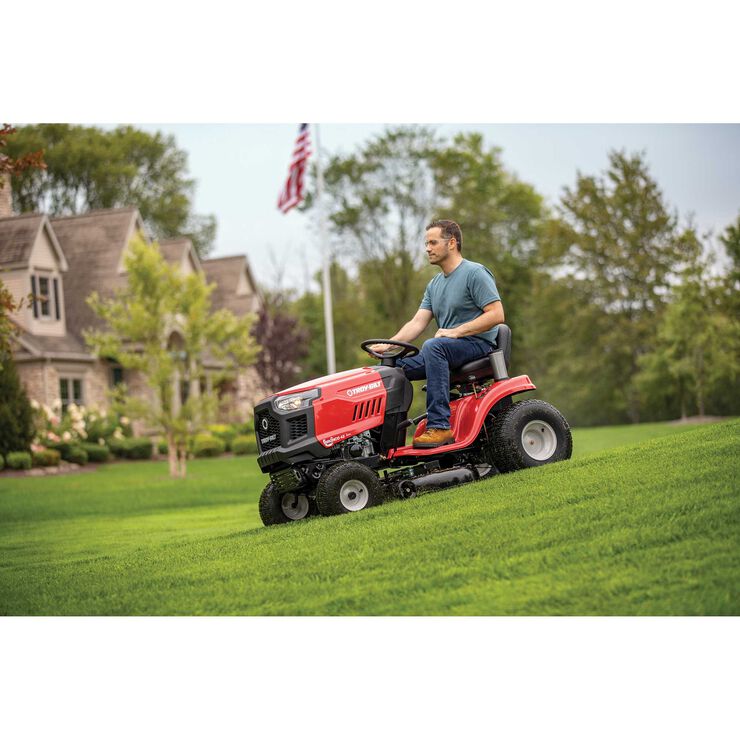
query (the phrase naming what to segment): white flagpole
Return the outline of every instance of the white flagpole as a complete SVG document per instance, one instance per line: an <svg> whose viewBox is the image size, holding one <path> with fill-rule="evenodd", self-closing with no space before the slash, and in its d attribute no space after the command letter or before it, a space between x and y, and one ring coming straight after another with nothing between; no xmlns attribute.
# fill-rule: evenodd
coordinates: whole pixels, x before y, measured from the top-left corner
<svg viewBox="0 0 740 740"><path fill-rule="evenodd" d="M316 195L319 218L319 231L322 250L323 274L324 316L326 341L327 369L327 374L334 374L336 370L331 288L330 281L329 248L323 200L323 190L324 186L319 133L319 125L314 123L316 135L316 144L317 186Z"/></svg>

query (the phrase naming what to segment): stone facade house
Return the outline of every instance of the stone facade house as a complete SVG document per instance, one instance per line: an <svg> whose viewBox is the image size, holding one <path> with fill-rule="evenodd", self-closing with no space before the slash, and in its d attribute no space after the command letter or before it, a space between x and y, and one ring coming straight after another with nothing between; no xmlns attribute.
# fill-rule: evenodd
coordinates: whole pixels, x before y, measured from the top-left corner
<svg viewBox="0 0 740 740"><path fill-rule="evenodd" d="M14 357L19 374L30 398L49 405L59 399L65 408L70 402L107 408L109 392L117 383L125 382L131 394L151 399L152 395L138 372L122 368L111 359L94 356L84 343L83 330L102 327L102 320L87 306L86 299L94 289L104 298L125 285L124 255L130 240L138 232L146 236L146 228L136 207L94 211L76 216L52 218L39 214L0 217L0 276L17 301L33 293L39 300L25 303L12 318L21 331L14 345ZM245 256L200 261L189 240L180 238L161 241L160 246L163 256L185 273L202 272L209 283L216 283L212 298L214 309L228 308L238 315L259 311L261 297ZM268 393L255 370L249 367L232 383L219 386L222 418L241 421L250 414L255 402ZM214 358L203 358L207 377L192 381L188 387L176 380L173 395L181 400L211 387L210 373L218 371L220 364ZM175 330L169 340L174 348L182 341ZM147 432L139 425L137 432Z"/></svg>

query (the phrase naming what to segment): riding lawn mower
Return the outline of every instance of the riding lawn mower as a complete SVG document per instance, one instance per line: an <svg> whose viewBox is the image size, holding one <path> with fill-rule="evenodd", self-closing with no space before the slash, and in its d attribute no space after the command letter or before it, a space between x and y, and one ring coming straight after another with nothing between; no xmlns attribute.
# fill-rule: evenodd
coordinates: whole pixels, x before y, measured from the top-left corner
<svg viewBox="0 0 740 740"><path fill-rule="evenodd" d="M360 347L381 363L321 377L276 393L255 405L255 429L259 450L258 463L263 473L269 474L270 482L262 492L259 505L261 519L266 526L300 520L315 515L330 515L359 511L393 498L411 499L420 491L474 480L571 458L572 440L568 422L553 405L536 399L513 402L514 396L537 388L526 374L510 378L511 331L506 324L498 325L497 346L489 355L450 371L450 423L455 442L436 448L419 448L405 444L408 428L415 425L414 439L426 430L426 414L411 419L407 417L414 390L397 361L420 353L415 345L387 339L368 339ZM379 343L392 346L381 353L372 348Z"/></svg>

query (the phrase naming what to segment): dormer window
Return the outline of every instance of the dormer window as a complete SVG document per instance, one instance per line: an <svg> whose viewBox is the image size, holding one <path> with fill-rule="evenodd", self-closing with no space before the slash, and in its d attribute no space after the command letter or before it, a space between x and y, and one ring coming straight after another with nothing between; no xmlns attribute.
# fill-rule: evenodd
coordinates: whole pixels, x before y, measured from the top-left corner
<svg viewBox="0 0 740 740"><path fill-rule="evenodd" d="M55 277L31 275L31 281L32 293L34 297L33 306L33 310L34 318L56 319L60 320L59 280Z"/></svg>

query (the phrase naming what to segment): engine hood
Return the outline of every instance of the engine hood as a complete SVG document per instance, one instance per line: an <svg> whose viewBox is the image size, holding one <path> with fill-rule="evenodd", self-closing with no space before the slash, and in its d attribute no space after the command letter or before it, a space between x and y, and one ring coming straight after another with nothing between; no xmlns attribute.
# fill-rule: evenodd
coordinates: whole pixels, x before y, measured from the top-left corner
<svg viewBox="0 0 740 740"><path fill-rule="evenodd" d="M276 396L281 396L288 395L318 388L328 391L336 389L342 389L355 382L360 383L365 379L378 379L377 368L363 367L320 377L289 388L281 391L277 392Z"/></svg>

